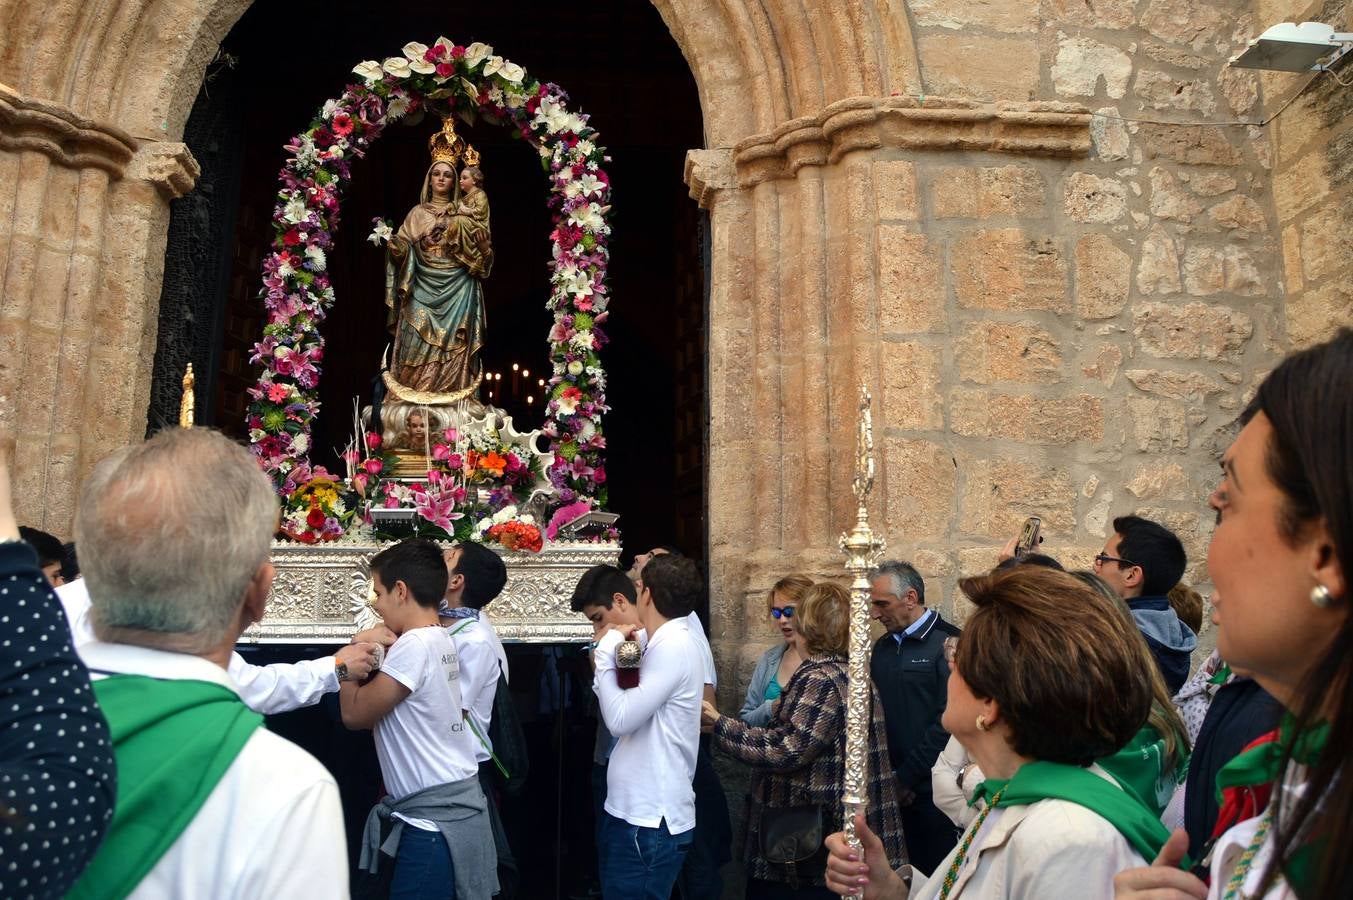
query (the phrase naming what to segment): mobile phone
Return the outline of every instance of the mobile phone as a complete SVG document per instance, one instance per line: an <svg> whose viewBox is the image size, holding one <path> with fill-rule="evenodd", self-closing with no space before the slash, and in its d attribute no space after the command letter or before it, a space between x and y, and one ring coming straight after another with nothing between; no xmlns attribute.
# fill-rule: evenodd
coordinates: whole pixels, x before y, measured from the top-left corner
<svg viewBox="0 0 1353 900"><path fill-rule="evenodd" d="M1039 542L1041 527L1041 519L1037 516L1030 516L1024 522L1014 550L1015 557L1019 558L1027 555L1037 549Z"/></svg>

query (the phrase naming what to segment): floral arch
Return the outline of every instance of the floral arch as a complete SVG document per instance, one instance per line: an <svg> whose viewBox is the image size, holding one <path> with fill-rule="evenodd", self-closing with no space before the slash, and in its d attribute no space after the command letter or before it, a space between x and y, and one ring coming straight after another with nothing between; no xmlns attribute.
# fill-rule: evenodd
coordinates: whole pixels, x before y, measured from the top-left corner
<svg viewBox="0 0 1353 900"><path fill-rule="evenodd" d="M250 359L262 369L247 414L251 448L285 500L303 492L316 473L309 460L311 423L320 408L317 391L325 346L320 327L336 298L326 266L353 157L361 157L387 124L416 110L473 121L479 117L504 125L537 148L550 181L549 204L553 212L551 292L547 304L555 319L548 337L552 369L543 429L555 458L547 474L564 504L604 505L606 496L601 417L605 411L605 375L597 352L605 344L610 184L602 165L609 160L586 116L569 110L567 96L557 85L539 82L481 42L462 47L441 36L431 46L409 42L398 57L360 63L352 70L361 80L324 104L307 129L289 141L273 218L275 238L263 264L263 296L267 323Z"/></svg>

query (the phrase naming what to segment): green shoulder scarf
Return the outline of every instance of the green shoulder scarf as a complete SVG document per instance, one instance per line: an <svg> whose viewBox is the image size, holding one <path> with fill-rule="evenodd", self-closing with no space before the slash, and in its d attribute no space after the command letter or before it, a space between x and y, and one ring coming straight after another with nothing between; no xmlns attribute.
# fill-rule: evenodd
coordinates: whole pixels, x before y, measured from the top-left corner
<svg viewBox="0 0 1353 900"><path fill-rule="evenodd" d="M117 770L117 795L114 816L105 839L87 870L69 893L68 900L101 900L126 897L144 878L189 825L262 720L262 716L249 710L235 693L222 685L197 680L163 680L134 675L116 675L94 682L93 690L110 727Z"/></svg>
<svg viewBox="0 0 1353 900"><path fill-rule="evenodd" d="M988 779L978 788L977 795L991 797L1005 787L997 806L1004 807L1032 804L1045 799L1060 799L1080 805L1108 821L1148 863L1156 857L1170 834L1161 822L1138 798L1115 784L1083 768L1044 761L1036 761L1024 764L1010 780Z"/></svg>

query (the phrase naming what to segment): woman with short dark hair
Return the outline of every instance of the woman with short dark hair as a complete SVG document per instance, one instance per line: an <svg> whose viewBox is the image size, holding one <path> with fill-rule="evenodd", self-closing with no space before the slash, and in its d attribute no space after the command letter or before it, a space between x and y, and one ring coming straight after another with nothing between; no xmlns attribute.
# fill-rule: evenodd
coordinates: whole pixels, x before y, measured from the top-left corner
<svg viewBox="0 0 1353 900"><path fill-rule="evenodd" d="M703 724L712 729L715 748L754 767L744 845L748 899L832 897L824 885L823 854L818 846L810 846L796 863L776 861L766 847L767 837L775 833L795 834L795 828L784 828L788 809L814 810L820 815L821 835L841 827L841 799L845 775L845 753L849 593L840 585L823 581L804 592L794 617L805 658L785 687L779 713L763 728L721 715L710 703L704 703ZM880 853L897 865L905 861L905 848L880 701L874 692L869 731L868 822L881 833Z"/></svg>
<svg viewBox="0 0 1353 900"><path fill-rule="evenodd" d="M960 582L975 607L956 646L942 725L962 743L986 776L980 793L987 804L934 873L893 870L876 857L877 838L861 827L866 866L845 846L843 834L829 837L828 884L839 893L884 898L1036 898L1109 896L1116 872L1154 856L1167 836L1163 825L1094 761L1123 748L1148 719L1152 696L1148 680L1140 676L1153 662L1127 611L1067 573L1039 566L1021 566Z"/></svg>

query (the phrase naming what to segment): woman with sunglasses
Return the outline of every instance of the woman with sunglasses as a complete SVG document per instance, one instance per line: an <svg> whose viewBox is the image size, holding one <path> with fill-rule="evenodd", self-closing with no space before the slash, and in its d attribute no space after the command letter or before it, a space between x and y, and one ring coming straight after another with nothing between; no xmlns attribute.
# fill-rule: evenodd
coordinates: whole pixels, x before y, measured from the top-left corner
<svg viewBox="0 0 1353 900"><path fill-rule="evenodd" d="M702 725L712 732L714 748L753 767L744 844L748 900L816 900L833 897L824 885L823 834L841 827L841 798L845 777L845 750L849 593L839 584L823 582L806 589L793 615L805 659L785 687L782 706L766 727L754 727L732 717L725 717L708 701L702 705ZM882 840L880 853L898 865L906 859L901 820L888 752L882 707L875 690L869 722L867 812L870 825L878 830Z"/></svg>
<svg viewBox="0 0 1353 900"><path fill-rule="evenodd" d="M760 659L753 673L739 718L748 725L763 726L769 723L785 687L805 658L796 641L797 634L793 616L805 593L813 584L810 577L800 574L791 574L779 580L768 593L768 619L781 633L784 641L767 650Z"/></svg>
<svg viewBox="0 0 1353 900"><path fill-rule="evenodd" d="M1223 820L1239 809L1242 814L1208 849L1203 860L1210 884L1178 868L1187 836L1178 830L1152 867L1123 871L1115 881L1118 900L1175 900L1179 898L1332 900L1349 896L1348 851L1353 845L1353 773L1346 764L1353 741L1353 617L1350 613L1349 577L1353 575L1353 346L1353 331L1344 328L1332 341L1291 355L1265 379L1242 419L1243 427L1222 459L1222 478L1210 501L1218 520L1208 552L1219 654L1232 665L1245 670L1286 708L1279 729L1252 744L1218 773L1217 784L1234 802L1222 809Z"/></svg>

